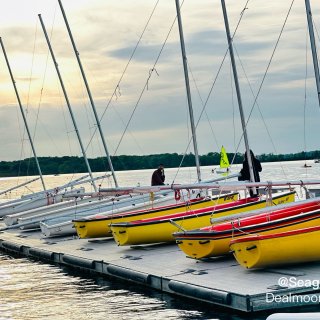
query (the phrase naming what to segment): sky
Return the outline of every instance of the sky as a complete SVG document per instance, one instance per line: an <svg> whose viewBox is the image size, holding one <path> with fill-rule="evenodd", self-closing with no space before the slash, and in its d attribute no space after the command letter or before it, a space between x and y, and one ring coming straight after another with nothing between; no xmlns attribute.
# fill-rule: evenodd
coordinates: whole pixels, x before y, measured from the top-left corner
<svg viewBox="0 0 320 320"><path fill-rule="evenodd" d="M90 89L109 153L113 155L135 155L194 152L191 140L190 122L180 44L174 0L118 0L62 0L63 5ZM249 144L255 154L272 153L277 154L316 150L320 149L319 131L320 113L305 12L304 1L294 2L277 47L276 45L292 1L230 0L226 5L232 34L241 18L234 40L235 57L245 118L248 122L247 129ZM93 158L105 155L90 102L61 12L58 0L11 0L2 5L0 13L0 33L38 156L83 156L64 95L39 20L40 13L48 34L75 121L87 156ZM181 10L182 20L189 71L192 106L196 127L196 136L199 153L218 152L223 144L229 152L244 152L240 116L229 55L223 60L228 46L220 1L198 0L184 0ZM33 156L3 53L0 57L0 161L17 160ZM320 2L311 0L317 48L320 48Z"/></svg>

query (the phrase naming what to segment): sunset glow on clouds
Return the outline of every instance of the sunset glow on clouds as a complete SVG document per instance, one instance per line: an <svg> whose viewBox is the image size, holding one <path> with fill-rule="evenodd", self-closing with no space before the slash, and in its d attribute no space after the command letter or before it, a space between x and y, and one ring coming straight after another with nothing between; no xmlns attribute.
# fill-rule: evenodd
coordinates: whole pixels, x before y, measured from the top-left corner
<svg viewBox="0 0 320 320"><path fill-rule="evenodd" d="M81 59L99 115L105 114L101 123L111 154L146 154L170 152L184 153L190 139L189 119L177 23L172 30L155 69L148 78L176 15L175 2L171 0L160 0L142 39L120 83L120 87L107 110L105 110L142 32L157 1L140 1L64 0L63 4ZM85 88L57 0L25 1L12 0L4 5L0 13L1 35L23 106L27 109L28 121L38 156L82 155L80 150L58 79L39 21L38 14L43 18L81 135L89 157L105 156L98 134L89 142L96 126ZM320 110L317 98L304 2L299 1L294 4L258 99L261 114L255 105L248 125L249 143L256 154L267 153L286 153L320 149L318 128L320 119ZM190 73L189 74L194 112L197 121L227 48L227 43L220 1L201 0L197 1L185 0L181 11ZM249 1L234 40L237 65L245 115L249 115L254 99L248 84L248 79L255 95L258 90L289 8L292 1L257 1ZM236 151L241 134L238 106L234 88L229 56L227 56L206 107L207 115L203 115L197 129L197 137L200 154L219 151L222 144L231 152L244 152L243 142ZM13 160L31 156L10 77L2 54L0 60L0 105L1 127L0 160ZM233 0L226 3L231 31L235 28L246 2ZM320 3L311 0L318 49L319 48L320 16ZM135 107L135 112L118 149L118 145L130 117ZM306 129L304 132L304 106L306 111ZM191 145L187 152L194 152ZM147 81L147 90L143 91ZM269 134L264 124L268 126Z"/></svg>

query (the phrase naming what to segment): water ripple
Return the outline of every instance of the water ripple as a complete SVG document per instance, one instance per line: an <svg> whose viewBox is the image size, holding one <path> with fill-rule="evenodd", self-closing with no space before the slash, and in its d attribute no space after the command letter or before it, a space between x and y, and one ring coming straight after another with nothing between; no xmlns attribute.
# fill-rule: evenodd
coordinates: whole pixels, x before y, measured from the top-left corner
<svg viewBox="0 0 320 320"><path fill-rule="evenodd" d="M0 254L0 320L15 320L34 319L59 320L72 319L112 320L116 318L124 320L129 319L201 319L203 314L199 311L168 308L167 301L160 298L164 295L159 294L154 297L135 291L129 286L123 284L117 285L103 279L88 279L71 274L67 274L64 270L58 267L37 262L32 262L26 259L13 259L5 255Z"/></svg>

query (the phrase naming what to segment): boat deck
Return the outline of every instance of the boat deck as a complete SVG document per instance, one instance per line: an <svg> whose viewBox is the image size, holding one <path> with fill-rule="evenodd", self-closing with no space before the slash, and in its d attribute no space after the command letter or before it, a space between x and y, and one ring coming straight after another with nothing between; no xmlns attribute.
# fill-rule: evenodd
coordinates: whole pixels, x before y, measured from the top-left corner
<svg viewBox="0 0 320 320"><path fill-rule="evenodd" d="M60 238L42 239L40 231L32 231L9 230L0 232L0 250L9 253L16 253L23 256L83 269L92 273L96 273L137 283L168 293L223 306L232 309L250 312L299 306L320 304L320 263L311 263L264 270L246 270L241 267L232 256L228 257L213 258L202 261L197 261L186 257L176 244L163 244L127 247L118 247L113 239L102 239L90 240L74 238ZM279 281L284 278L293 282L280 286Z"/></svg>

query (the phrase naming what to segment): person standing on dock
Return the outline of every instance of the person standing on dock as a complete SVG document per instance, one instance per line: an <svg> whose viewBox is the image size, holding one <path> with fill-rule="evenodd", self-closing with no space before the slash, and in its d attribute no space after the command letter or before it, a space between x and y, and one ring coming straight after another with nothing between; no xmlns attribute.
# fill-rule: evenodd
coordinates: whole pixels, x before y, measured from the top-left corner
<svg viewBox="0 0 320 320"><path fill-rule="evenodd" d="M262 170L261 162L255 157L251 149L250 152L254 176L254 182L260 182L260 177L259 172L263 171ZM244 157L243 166L240 172L240 176L238 178L239 181L246 181L246 180L250 181L249 163L248 162L247 154L245 151ZM255 195L250 187L250 196L253 197L258 196L258 189L256 188L257 193Z"/></svg>
<svg viewBox="0 0 320 320"><path fill-rule="evenodd" d="M160 185L164 185L165 178L164 169L164 168L163 164L160 164L158 168L153 172L151 180L151 185L153 186Z"/></svg>

